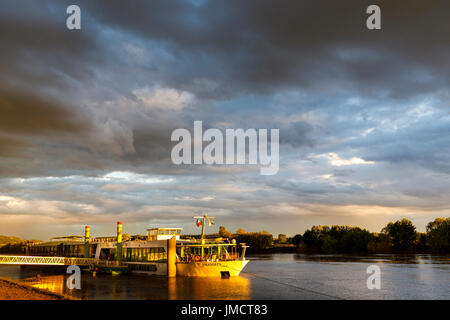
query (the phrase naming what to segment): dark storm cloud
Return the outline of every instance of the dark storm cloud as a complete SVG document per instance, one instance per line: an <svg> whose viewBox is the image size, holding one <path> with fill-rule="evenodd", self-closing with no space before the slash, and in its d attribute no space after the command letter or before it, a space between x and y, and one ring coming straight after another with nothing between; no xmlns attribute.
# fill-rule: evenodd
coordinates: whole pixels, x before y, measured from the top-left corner
<svg viewBox="0 0 450 320"><path fill-rule="evenodd" d="M96 47L92 37L85 33L71 34L68 40L68 29L63 28L65 21L64 10L54 10L58 7L44 1L29 2L21 6L19 11L16 3L4 1L0 5L0 115L1 155L4 157L0 163L1 176L8 176L46 174L52 167L57 170L62 168L57 166L59 159L52 158L55 152L46 146L58 143L68 145L91 130L92 124L88 116L78 107L81 103L72 98L78 96L82 86L87 85L92 77L91 68L86 62L95 62L95 55L89 56Z"/></svg>
<svg viewBox="0 0 450 320"><path fill-rule="evenodd" d="M450 60L447 54L450 44L448 40L449 28L446 12L450 7L449 1L381 1L383 30L374 32L365 29L366 9L371 1L289 1L278 3L271 1L208 1L199 6L185 1L151 1L131 6L122 1L94 2L87 3L88 9L100 23L171 44L173 53L189 65L193 64L201 67L191 70L187 65L183 68L186 74L178 79L169 80L181 87L179 80L185 81L204 77L218 82L225 88L229 88L232 81L233 91L241 93L252 92L273 92L280 88L314 88L318 90L338 90L347 89L375 95L385 94L405 98L412 93L417 94L448 85Z"/></svg>
<svg viewBox="0 0 450 320"><path fill-rule="evenodd" d="M86 126L74 111L65 106L60 103L32 94L25 95L23 92L13 92L0 89L0 132L6 133L31 134L65 133L73 133L85 131Z"/></svg>
<svg viewBox="0 0 450 320"><path fill-rule="evenodd" d="M309 227L302 218L315 224L318 217L344 223L336 217L348 216L348 221L360 220L378 210L367 227L379 226L392 213L417 212L427 217L448 209L449 139L449 106L450 50L448 14L450 5L449 1L375 1L382 9L382 30L370 31L365 28L366 7L374 1L180 1L162 0L158 1L77 1L82 11L82 31L69 31L65 26L66 8L72 1L0 2L0 214L6 225L27 225L16 216L57 219L59 225L84 223L90 219L101 224L119 216L139 224L151 221L183 223L193 213L212 212L226 223L246 222L254 230L278 223L280 232L300 232L296 228ZM170 162L171 132L176 128L186 128L192 132L194 120L203 120L203 128L280 128L280 172L275 176L258 176L259 168L247 166L175 166ZM287 226L275 221L288 221Z"/></svg>
<svg viewBox="0 0 450 320"><path fill-rule="evenodd" d="M56 171L67 167L67 163L60 164L61 157L52 158L55 154L48 145L68 145L71 141L75 142L79 137L90 131L92 125L88 119L81 114L77 113L73 106L48 95L40 94L36 91L5 88L0 85L0 175L9 177L29 175L44 175L56 169Z"/></svg>
<svg viewBox="0 0 450 320"><path fill-rule="evenodd" d="M28 142L21 140L13 138L2 136L0 134L0 157L5 158L23 157L27 157L26 152L26 151L30 144Z"/></svg>
<svg viewBox="0 0 450 320"><path fill-rule="evenodd" d="M64 7L53 8L47 1L28 2L18 13L16 2L1 2L0 7L0 37L1 41L0 60L0 80L10 86L21 86L23 90L47 90L45 94L54 91L73 90L78 81L88 82L92 75L91 68L87 62L96 63L95 54L90 55L97 49L92 33L70 33L64 26L65 22Z"/></svg>
<svg viewBox="0 0 450 320"><path fill-rule="evenodd" d="M118 92L130 97L130 91L148 84L145 79L190 90L208 101L213 98L224 99L238 95L252 93L268 95L279 90L309 90L318 95L346 91L352 93L409 98L420 93L436 91L448 83L448 57L445 53L449 44L445 35L448 25L442 12L449 4L440 0L427 5L420 1L411 1L407 6L397 1L382 3L383 31L370 32L365 27L367 2L362 1L332 2L327 1L311 2L290 1L276 4L271 1L211 1L199 5L185 1L162 1L140 2L132 6L122 1L81 2L84 23L82 32L70 32L64 28L65 7L69 2L44 1L45 5L31 4L28 13L18 13L12 4L4 3L1 36L8 45L1 51L4 58L1 65L4 81L20 83L29 89L43 95L61 89L67 99L79 99L75 93L104 100L118 98ZM152 117L146 127L125 115L121 118L134 134L135 153L127 157L142 159L147 158L156 159L167 158L171 146L166 139L173 127L164 129L160 119ZM128 61L134 59L121 51L121 41L139 39L143 52L156 51L145 42L151 39L175 60L175 64L156 65L152 68L132 66L138 71L130 74ZM311 125L303 121L282 126L281 142L297 147L313 144ZM239 122L246 110L256 111L233 102L222 110L216 108L213 116L206 110L196 110L191 119L230 118L229 111L239 109L235 122ZM273 113L273 107L269 105L266 109ZM411 23L414 18L422 23ZM259 118L268 118L261 112ZM116 114L118 110L111 110L110 114ZM108 121L103 114L103 124Z"/></svg>

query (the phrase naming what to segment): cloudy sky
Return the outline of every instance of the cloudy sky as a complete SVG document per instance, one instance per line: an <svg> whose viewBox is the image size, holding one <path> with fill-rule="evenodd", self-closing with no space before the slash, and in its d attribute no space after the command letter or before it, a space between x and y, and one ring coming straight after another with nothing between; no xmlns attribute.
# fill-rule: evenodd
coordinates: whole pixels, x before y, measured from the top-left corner
<svg viewBox="0 0 450 320"><path fill-rule="evenodd" d="M143 233L150 226L183 226L186 233L198 232L191 217L204 212L217 217L213 232L222 224L234 232L239 226L249 231L265 230L293 235L317 224L350 224L378 231L390 221L407 217L423 232L427 222L439 216L450 216L450 42L449 1L396 0L382 1L224 1L31 1L3 0L0 4L0 234L45 239L53 235L82 234L84 224L90 224L94 235L114 234L116 220L123 220L125 233ZM277 175L261 176L258 166L173 165L171 161L171 132L177 128L193 129L193 120L202 120L204 128L280 128L280 169ZM366 27L366 9L371 3L381 6L382 30L369 31ZM75 3L81 7L81 30L66 29L66 6Z"/></svg>

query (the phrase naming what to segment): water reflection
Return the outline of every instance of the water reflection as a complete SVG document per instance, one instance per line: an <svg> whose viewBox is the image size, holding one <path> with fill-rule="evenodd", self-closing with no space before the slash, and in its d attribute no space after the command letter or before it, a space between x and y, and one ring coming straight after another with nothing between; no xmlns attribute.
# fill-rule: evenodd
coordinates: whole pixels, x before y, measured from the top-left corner
<svg viewBox="0 0 450 320"><path fill-rule="evenodd" d="M450 257L446 256L438 256L426 254L405 254L401 255L389 254L380 254L368 256L362 256L339 254L317 254L313 255L301 254L295 254L294 259L298 261L332 262L367 262L371 263L408 264L425 264L429 263L434 264L446 264L450 263Z"/></svg>
<svg viewBox="0 0 450 320"><path fill-rule="evenodd" d="M176 285L173 290L175 294L174 299L219 299L223 300L232 299L250 299L250 279L240 276L238 277L232 277L228 279L214 278L190 278L180 277L176 278Z"/></svg>
<svg viewBox="0 0 450 320"><path fill-rule="evenodd" d="M23 279L22 281L34 287L50 291L55 293L69 295L77 298L86 299L196 299L219 299L223 300L228 299L250 299L250 279L243 277L231 277L230 279L212 278L189 278L181 277L168 279L164 277L137 275L132 275L116 277L108 276L98 276L94 277L89 274L82 274L82 290L68 290L66 284L68 275L58 275L42 276Z"/></svg>
<svg viewBox="0 0 450 320"><path fill-rule="evenodd" d="M98 275L94 277L88 273L83 273L81 281L82 290L67 290L66 285L67 274L60 270L55 274L49 274L48 269L44 271L12 266L0 266L0 276L24 281L39 288L69 295L82 299L293 299L328 299L333 296L349 299L450 299L450 256L416 255L385 255L363 256L328 255L276 254L250 256L251 261L240 276L228 279L212 278L189 278L179 277L171 279L163 277L134 274L118 276ZM368 290L366 285L367 275L367 266L377 263L382 273L382 290ZM40 274L40 279L36 279L36 274Z"/></svg>

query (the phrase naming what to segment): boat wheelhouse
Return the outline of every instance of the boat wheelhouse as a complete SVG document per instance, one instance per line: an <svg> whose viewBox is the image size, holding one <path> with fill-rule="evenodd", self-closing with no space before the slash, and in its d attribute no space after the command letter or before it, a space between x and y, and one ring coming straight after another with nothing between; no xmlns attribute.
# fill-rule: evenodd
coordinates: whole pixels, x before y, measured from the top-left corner
<svg viewBox="0 0 450 320"><path fill-rule="evenodd" d="M184 228L150 228L152 229L147 229L147 236L148 240L168 240L172 238L174 235L176 238L176 240L180 240L181 233L183 229Z"/></svg>

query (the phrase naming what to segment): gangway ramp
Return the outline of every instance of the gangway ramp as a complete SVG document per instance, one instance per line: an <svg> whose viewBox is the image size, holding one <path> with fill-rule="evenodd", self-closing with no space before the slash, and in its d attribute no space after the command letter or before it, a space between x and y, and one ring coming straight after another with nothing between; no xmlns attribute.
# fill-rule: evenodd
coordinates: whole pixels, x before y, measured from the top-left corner
<svg viewBox="0 0 450 320"><path fill-rule="evenodd" d="M7 255L0 255L0 265L44 265L55 266L68 265L89 266L97 263L99 261L97 259L89 258L62 257L48 256L29 256Z"/></svg>

